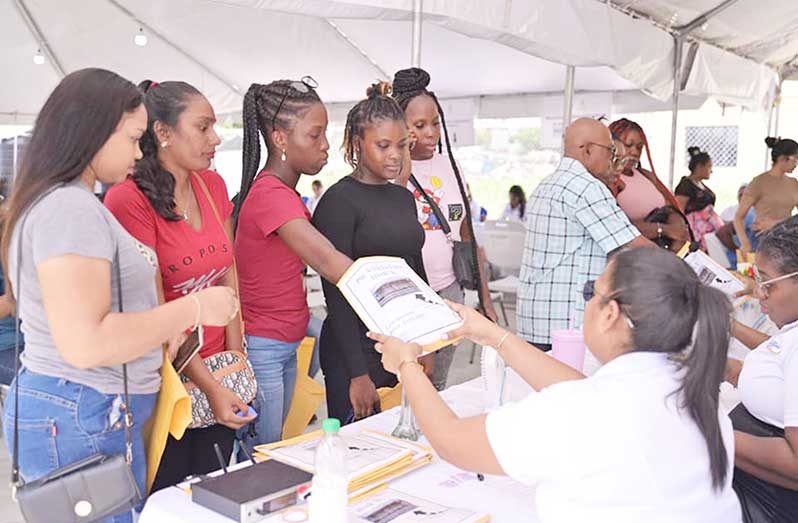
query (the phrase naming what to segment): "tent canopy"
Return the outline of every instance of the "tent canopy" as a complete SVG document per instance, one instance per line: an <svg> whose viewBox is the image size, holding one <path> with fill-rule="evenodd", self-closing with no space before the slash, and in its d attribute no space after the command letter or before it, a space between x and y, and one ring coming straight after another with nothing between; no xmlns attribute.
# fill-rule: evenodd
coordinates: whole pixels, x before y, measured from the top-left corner
<svg viewBox="0 0 798 523"><path fill-rule="evenodd" d="M64 73L92 65L111 69L130 79L186 79L205 93L219 113L239 112L243 94L250 83L312 75L320 83L319 93L326 102L348 103L363 96L369 84L409 65L414 0L172 0L163 3L144 0L89 0L65 3L57 0L0 0L0 67L10 72L0 86L0 123L25 123L31 121L46 97ZM673 92L674 41L668 30L714 7L720 0L643 0L637 1L563 0L514 1L510 0L423 0L422 65L432 73L434 90L443 98L487 97L495 102L503 99L520 100L515 109L522 113L525 94L562 92L566 65L578 66L575 85L576 92L628 93L640 89L658 101L667 101ZM798 53L798 4L776 0L739 0L700 31L683 94L715 98L753 108L767 106L779 81L775 69L790 70ZM141 30L149 41L145 47L135 46L132 39ZM47 59L44 65L34 65L32 58L39 48ZM626 96L650 110L652 101ZM486 104L507 112L506 104Z"/></svg>

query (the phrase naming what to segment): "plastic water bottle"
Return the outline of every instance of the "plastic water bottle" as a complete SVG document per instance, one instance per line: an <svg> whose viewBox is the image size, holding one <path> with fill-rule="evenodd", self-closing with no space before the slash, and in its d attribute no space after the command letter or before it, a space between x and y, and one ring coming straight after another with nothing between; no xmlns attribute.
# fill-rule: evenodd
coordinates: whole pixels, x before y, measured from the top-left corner
<svg viewBox="0 0 798 523"><path fill-rule="evenodd" d="M315 471L312 482L311 495L309 499L309 513L311 523L346 523L348 519L348 483L346 466L348 449L343 439L339 434L340 426L340 420L333 418L329 418L323 421L322 427L324 435L317 447L315 452L314 465Z"/></svg>

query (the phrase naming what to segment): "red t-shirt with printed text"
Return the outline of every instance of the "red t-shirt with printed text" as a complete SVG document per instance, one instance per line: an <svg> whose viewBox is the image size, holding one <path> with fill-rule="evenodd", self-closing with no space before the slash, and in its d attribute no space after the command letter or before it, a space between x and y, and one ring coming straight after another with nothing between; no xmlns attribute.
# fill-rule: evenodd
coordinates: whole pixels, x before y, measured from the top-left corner
<svg viewBox="0 0 798 523"><path fill-rule="evenodd" d="M223 226L217 218L197 178L201 176L223 222L231 216L233 208L223 179L214 171L207 170L191 175L192 189L200 207L202 222L201 230L195 230L185 220L169 221L158 214L131 177L109 189L104 200L106 206L128 232L137 239L155 250L159 261L166 302L215 285L233 264L233 250ZM225 333L223 327L204 327L204 344L199 354L204 358L225 349Z"/></svg>
<svg viewBox="0 0 798 523"><path fill-rule="evenodd" d="M303 283L304 263L277 234L277 230L288 221L299 219L310 221L310 214L297 192L283 183L280 179L261 171L252 186L240 211L235 242L235 251L239 276L241 307L247 334L287 342L301 341L306 333L309 320L309 311Z"/></svg>

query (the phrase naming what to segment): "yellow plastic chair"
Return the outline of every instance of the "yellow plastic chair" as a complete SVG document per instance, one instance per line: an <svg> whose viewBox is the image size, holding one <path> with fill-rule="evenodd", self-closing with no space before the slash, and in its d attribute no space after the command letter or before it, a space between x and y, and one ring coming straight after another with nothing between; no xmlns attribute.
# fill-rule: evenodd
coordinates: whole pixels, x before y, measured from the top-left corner
<svg viewBox="0 0 798 523"><path fill-rule="evenodd" d="M381 401L381 411L386 411L401 404L401 397L402 385L398 384L392 388L387 387L378 389L377 391Z"/></svg>
<svg viewBox="0 0 798 523"><path fill-rule="evenodd" d="M306 337L301 343L297 351L297 378L292 402L283 427L282 439L287 439L295 437L303 433L314 415L325 398L325 388L316 381L308 376L315 338Z"/></svg>

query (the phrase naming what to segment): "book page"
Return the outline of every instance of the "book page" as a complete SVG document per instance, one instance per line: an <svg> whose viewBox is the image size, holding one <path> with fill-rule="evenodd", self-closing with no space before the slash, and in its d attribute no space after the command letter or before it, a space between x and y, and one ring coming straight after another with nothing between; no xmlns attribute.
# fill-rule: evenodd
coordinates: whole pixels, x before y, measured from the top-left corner
<svg viewBox="0 0 798 523"><path fill-rule="evenodd" d="M366 523L415 523L419 522L430 523L476 523L489 521L489 517L466 509L460 509L448 507L389 488L378 492L352 505L349 509L358 517L358 521Z"/></svg>
<svg viewBox="0 0 798 523"><path fill-rule="evenodd" d="M401 258L381 257L369 257L357 260L339 281L338 287L365 325L371 331L396 337L406 342L418 343L428 351L451 344L453 340L443 340L443 335L462 325L461 319Z"/></svg>
<svg viewBox="0 0 798 523"><path fill-rule="evenodd" d="M739 292L745 290L744 284L730 272L715 261L702 251L696 251L686 255L683 260L694 270L702 284L713 287L720 290L730 297Z"/></svg>

